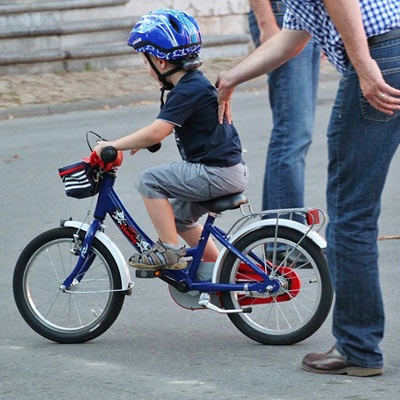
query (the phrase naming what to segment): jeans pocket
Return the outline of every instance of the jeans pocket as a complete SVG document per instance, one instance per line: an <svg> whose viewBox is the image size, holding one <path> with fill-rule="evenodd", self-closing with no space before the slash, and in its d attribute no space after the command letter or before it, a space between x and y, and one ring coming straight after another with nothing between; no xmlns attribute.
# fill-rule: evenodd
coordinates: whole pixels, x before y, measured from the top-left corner
<svg viewBox="0 0 400 400"><path fill-rule="evenodd" d="M362 93L360 89L360 102L362 114L364 119L374 122L389 122L399 117L400 115L400 111L395 111L393 115L389 115L377 110L372 106L371 106ZM396 88L400 88L400 67L395 69L385 70L387 71L382 70L382 73L385 80L389 85Z"/></svg>

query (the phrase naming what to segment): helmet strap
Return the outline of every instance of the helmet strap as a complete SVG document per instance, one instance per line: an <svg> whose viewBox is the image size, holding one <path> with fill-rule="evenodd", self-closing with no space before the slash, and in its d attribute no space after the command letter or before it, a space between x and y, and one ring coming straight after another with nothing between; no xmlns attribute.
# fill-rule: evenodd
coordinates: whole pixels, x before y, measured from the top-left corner
<svg viewBox="0 0 400 400"><path fill-rule="evenodd" d="M182 69L183 67L181 63L177 64L175 67L163 74L161 74L157 67L155 65L150 55L146 53L144 53L144 54L146 58L153 70L157 75L159 80L163 85L160 90L161 92L160 103L160 107L161 109L164 105L164 95L166 90L171 90L174 86L171 82L167 81L167 77Z"/></svg>

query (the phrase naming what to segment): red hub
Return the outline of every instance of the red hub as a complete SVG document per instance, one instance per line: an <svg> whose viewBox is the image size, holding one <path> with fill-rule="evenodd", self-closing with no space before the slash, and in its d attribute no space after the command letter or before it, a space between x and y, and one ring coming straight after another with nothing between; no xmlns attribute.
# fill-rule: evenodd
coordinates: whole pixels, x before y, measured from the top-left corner
<svg viewBox="0 0 400 400"><path fill-rule="evenodd" d="M300 291L301 287L301 281L296 271L290 267L284 266L274 266L269 261L267 267L267 268L274 272L277 278L282 281L282 289L269 297L249 297L244 294L240 294L238 298L240 306L249 306L259 304L266 304L274 302L284 302L289 301L296 297ZM245 263L241 263L236 276L236 281L241 282L245 281L247 282L262 281L262 277L258 274ZM263 270L265 268L260 266Z"/></svg>

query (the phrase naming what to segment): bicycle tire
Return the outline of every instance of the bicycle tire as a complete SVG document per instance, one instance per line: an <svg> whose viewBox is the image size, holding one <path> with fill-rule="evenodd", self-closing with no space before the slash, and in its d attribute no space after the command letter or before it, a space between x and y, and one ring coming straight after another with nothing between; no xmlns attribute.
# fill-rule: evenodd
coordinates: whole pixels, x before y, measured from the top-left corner
<svg viewBox="0 0 400 400"><path fill-rule="evenodd" d="M60 343L82 343L93 339L101 335L114 323L122 308L125 296L121 290L121 280L117 265L112 255L103 243L95 237L90 251L96 256L93 263L80 282L67 291L61 289L62 282L70 273L75 266L78 256L73 252L74 244L73 235L77 233L76 228L66 227L61 227L44 232L32 240L22 252L17 261L13 278L13 289L15 302L21 315L29 326L39 334L48 339ZM83 240L84 232L79 231L79 241Z"/></svg>
<svg viewBox="0 0 400 400"><path fill-rule="evenodd" d="M322 250L310 239L298 231L287 227L264 226L248 233L236 240L233 244L238 250L248 255L250 250L263 259L263 266L258 259L259 266L268 271L270 277L279 277L287 287L271 297L237 292L221 292L221 303L225 309L237 309L246 306L252 307L252 313L233 313L228 315L233 324L245 335L251 339L263 344L272 345L290 345L304 340L316 332L324 322L330 311L333 299L333 292L325 256ZM220 283L228 283L259 280L256 275L251 276L237 257L231 251L225 259L221 268Z"/></svg>

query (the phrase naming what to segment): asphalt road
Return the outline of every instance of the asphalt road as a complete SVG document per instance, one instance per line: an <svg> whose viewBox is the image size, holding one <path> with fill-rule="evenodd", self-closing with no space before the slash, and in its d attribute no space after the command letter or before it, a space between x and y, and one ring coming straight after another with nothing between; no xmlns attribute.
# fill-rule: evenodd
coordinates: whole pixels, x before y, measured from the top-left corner
<svg viewBox="0 0 400 400"><path fill-rule="evenodd" d="M151 121L157 111L158 103L131 108L126 107L105 111L82 111L43 117L23 118L0 122L1 203L0 302L0 399L138 399L183 399L188 400L264 398L270 400L317 399L392 400L399 399L400 353L399 322L400 294L398 286L400 244L395 240L381 241L381 279L384 291L387 316L386 335L382 344L386 357L386 370L384 376L372 378L358 378L343 376L322 376L303 372L299 367L302 357L310 351L326 351L332 344L329 318L320 330L310 338L294 346L282 347L261 346L244 337L225 316L208 311L187 311L174 304L164 283L155 280L137 281L132 296L127 298L118 320L102 337L83 345L59 345L41 338L28 327L19 315L12 296L12 275L16 260L23 247L38 233L56 226L61 218L84 219L91 200L66 199L57 171L58 167L76 161L88 154L83 133L90 128L114 139ZM246 160L251 172L250 186L247 194L255 210L260 210L261 187L270 120L265 90L235 93L234 112L235 122L241 134ZM307 163L306 204L325 208L326 156L325 131L336 82L322 83L314 140ZM159 153L141 152L131 159L128 155L119 174L117 189L128 206L151 234L152 229L135 188L136 170L177 157L173 142L168 140ZM400 159L396 156L386 186L382 208L381 235L398 235L400 228L399 207L400 189L398 182ZM110 228L108 232L128 258L130 252L129 245ZM220 223L229 225L237 215L233 212L224 216Z"/></svg>

